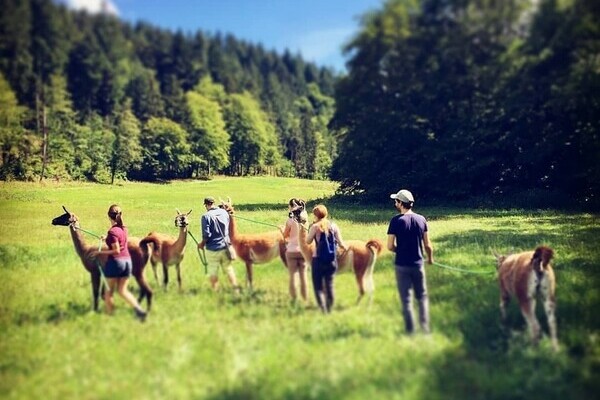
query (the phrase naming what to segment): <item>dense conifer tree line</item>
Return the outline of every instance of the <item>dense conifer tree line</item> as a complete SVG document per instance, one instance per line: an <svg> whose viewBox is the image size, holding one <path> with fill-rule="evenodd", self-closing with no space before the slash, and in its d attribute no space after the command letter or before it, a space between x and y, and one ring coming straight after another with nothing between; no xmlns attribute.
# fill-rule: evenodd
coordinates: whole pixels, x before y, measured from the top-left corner
<svg viewBox="0 0 600 400"><path fill-rule="evenodd" d="M283 55L223 34L170 32L145 23L128 24L110 15L93 15L71 11L48 0L3 0L0 18L0 137L1 141L0 178L31 180L45 178L84 179L105 182L118 178L156 180L210 176L216 173L237 174L272 174L325 179L336 152L335 141L326 126L333 113L334 74L286 51Z"/></svg>
<svg viewBox="0 0 600 400"><path fill-rule="evenodd" d="M110 182L117 178L152 180L203 177L218 173L236 175L267 174L339 180L343 193L382 198L401 187L409 187L423 198L463 201L477 199L493 204L498 199L516 203L600 205L600 0L386 0L378 10L363 15L361 27L346 47L348 72L341 77L286 51L282 55L228 35L166 31L145 23L129 24L107 15L92 15L72 12L47 0L2 0L0 23L0 179L38 179L42 176Z"/></svg>

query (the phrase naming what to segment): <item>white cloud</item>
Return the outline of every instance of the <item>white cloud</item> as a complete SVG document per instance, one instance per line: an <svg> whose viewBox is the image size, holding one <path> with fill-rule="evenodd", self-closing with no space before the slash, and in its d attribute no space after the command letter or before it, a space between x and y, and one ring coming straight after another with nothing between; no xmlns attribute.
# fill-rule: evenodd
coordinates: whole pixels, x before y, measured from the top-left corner
<svg viewBox="0 0 600 400"><path fill-rule="evenodd" d="M354 32L354 28L334 28L311 32L295 39L291 41L290 49L298 50L302 55L304 59L322 64L327 63L333 58L340 56L342 47L352 36Z"/></svg>
<svg viewBox="0 0 600 400"><path fill-rule="evenodd" d="M119 15L119 11L118 9L112 0L65 0L68 7L78 10L84 10L88 12L93 14L103 12L114 15Z"/></svg>

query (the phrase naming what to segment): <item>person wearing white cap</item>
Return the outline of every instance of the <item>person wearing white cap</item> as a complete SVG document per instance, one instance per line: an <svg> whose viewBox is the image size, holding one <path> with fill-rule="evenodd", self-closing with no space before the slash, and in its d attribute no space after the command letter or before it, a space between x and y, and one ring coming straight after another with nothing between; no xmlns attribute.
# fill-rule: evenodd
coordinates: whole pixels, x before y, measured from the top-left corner
<svg viewBox="0 0 600 400"><path fill-rule="evenodd" d="M420 326L423 332L429 333L429 309L426 280L424 266L423 247L425 250L428 264L433 264L433 248L428 233L427 221L423 216L412 211L414 203L414 197L410 191L403 189L389 197L395 201L395 207L400 213L391 219L388 229L388 239L387 246L390 251L395 253L395 267L397 287L402 305L406 331L410 334L414 332L411 292L414 290L415 297L418 301Z"/></svg>

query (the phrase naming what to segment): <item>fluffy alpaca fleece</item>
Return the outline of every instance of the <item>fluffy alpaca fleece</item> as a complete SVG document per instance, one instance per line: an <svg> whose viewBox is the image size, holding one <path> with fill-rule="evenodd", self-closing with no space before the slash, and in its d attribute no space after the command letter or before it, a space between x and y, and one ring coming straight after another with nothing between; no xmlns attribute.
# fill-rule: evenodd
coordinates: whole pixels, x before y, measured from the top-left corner
<svg viewBox="0 0 600 400"><path fill-rule="evenodd" d="M528 327L533 342L537 343L541 333L540 325L535 314L536 297L540 295L546 312L552 344L555 350L558 349L557 333L555 311L556 307L555 292L555 275L550 262L554 255L553 249L545 246L539 246L534 250L506 256L496 255L500 290L500 305L502 320L506 320L506 306L513 295L517 300Z"/></svg>

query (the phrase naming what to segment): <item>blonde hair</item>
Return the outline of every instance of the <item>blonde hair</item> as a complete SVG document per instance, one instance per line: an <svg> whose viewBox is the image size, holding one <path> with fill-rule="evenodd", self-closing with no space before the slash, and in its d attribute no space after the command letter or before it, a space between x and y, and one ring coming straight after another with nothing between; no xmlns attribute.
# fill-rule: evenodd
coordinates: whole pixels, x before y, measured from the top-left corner
<svg viewBox="0 0 600 400"><path fill-rule="evenodd" d="M116 204L114 204L109 207L108 213L108 217L117 222L118 227L122 227L124 226L122 218L122 212L121 207Z"/></svg>
<svg viewBox="0 0 600 400"><path fill-rule="evenodd" d="M314 222L320 227L321 231L328 233L329 229L329 222L327 218L328 214L328 211L324 204L319 204L314 207L312 211L314 216L318 219Z"/></svg>

